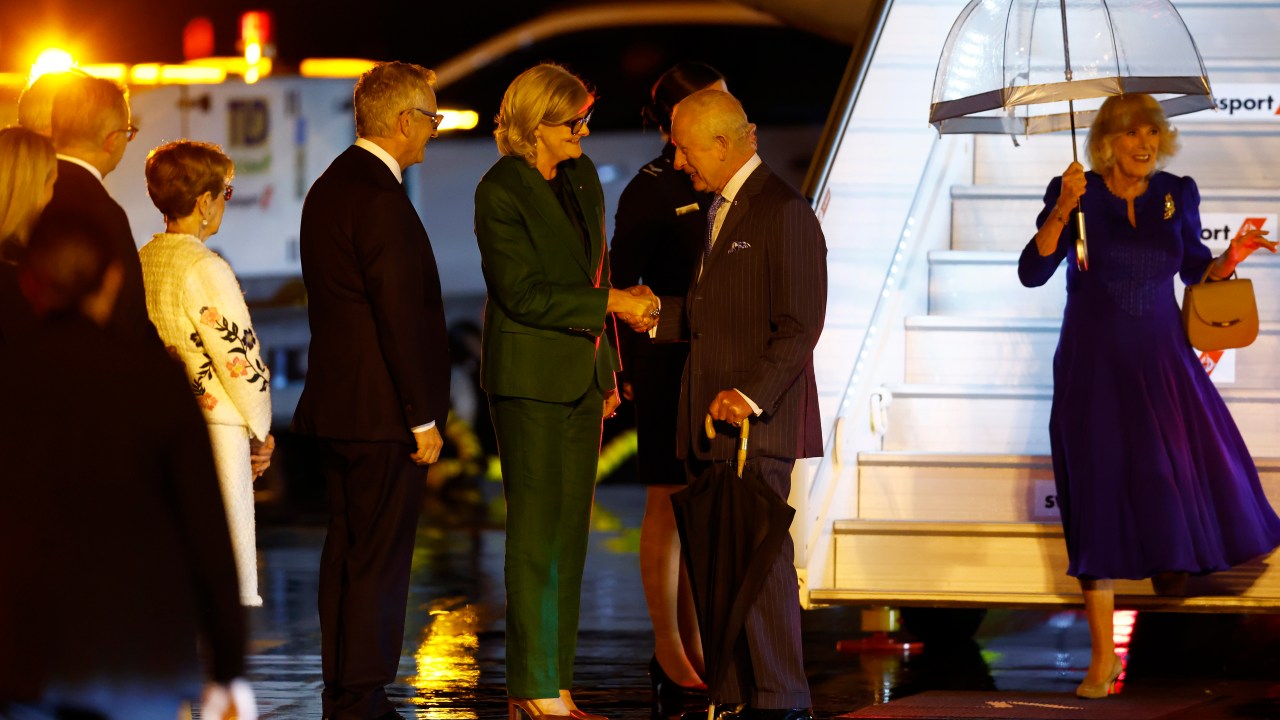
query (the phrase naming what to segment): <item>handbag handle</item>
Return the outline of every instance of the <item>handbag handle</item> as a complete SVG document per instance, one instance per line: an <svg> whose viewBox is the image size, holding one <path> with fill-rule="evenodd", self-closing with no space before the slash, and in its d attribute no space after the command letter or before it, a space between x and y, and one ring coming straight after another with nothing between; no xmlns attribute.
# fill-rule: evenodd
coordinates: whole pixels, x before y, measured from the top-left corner
<svg viewBox="0 0 1280 720"><path fill-rule="evenodd" d="M1213 265L1212 260L1204 272L1201 279L1201 283L1210 282L1219 282L1236 279L1237 277L1237 272L1234 267L1231 275L1226 278L1211 278L1210 275Z"/></svg>

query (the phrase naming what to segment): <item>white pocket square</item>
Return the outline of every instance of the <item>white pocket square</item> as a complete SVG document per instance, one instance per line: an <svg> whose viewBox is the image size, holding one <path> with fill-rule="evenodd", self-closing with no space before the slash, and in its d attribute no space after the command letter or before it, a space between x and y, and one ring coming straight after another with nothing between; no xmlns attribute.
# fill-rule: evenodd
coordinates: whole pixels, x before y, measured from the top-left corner
<svg viewBox="0 0 1280 720"><path fill-rule="evenodd" d="M736 241L732 243L727 252L731 254L738 251L750 249L751 245L747 242L743 241Z"/></svg>

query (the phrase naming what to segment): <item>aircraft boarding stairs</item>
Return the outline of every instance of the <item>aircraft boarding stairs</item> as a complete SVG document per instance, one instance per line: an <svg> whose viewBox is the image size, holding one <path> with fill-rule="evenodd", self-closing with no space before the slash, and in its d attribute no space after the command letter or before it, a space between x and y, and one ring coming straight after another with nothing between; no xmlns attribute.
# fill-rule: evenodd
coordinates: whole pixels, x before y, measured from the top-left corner
<svg viewBox="0 0 1280 720"><path fill-rule="evenodd" d="M818 364L829 436L828 457L807 469L807 494L800 498L801 518L826 518L798 532L804 595L810 604L918 605L992 607L1079 604L1079 587L1066 573L1066 550L1056 510L1047 431L1052 389L1052 364L1065 298L1063 266L1044 288L1022 288L1016 270L1019 253L1034 231L1045 185L1071 160L1070 134L1021 138L1017 147L1007 136L943 137L927 131L932 154L921 166L920 184L896 230L915 229L918 237L902 237L875 312L848 313L838 275L851 243L882 263L872 246L895 240L842 235L826 209L834 288ZM1273 219L1280 208L1280 120L1251 122L1216 120L1178 123L1183 150L1166 169L1196 178L1202 192L1202 216L1270 216L1271 238L1280 235ZM1280 256L1261 251L1240 267L1240 275L1253 280L1262 323L1259 340L1218 365L1215 380L1253 454L1269 499L1280 510ZM1274 82L1280 78L1280 56L1252 27L1280 15L1280 4L1248 5L1210 1L1180 10L1200 42L1213 83ZM1192 598L1157 598L1147 582L1117 582L1118 604L1145 609L1196 610L1259 610L1280 608L1280 554L1191 582ZM896 36L930 48L931 33L944 35L959 8L914 0L894 4L858 103L886 102L884 93L931 79L936 56L907 64L891 53ZM834 176L824 206L845 198L863 211L900 212L905 200L859 196ZM876 131L855 109L844 143L852 148ZM843 367L834 361L836 337L845 342ZM847 342L863 341L856 357ZM1254 51L1268 60L1246 59Z"/></svg>

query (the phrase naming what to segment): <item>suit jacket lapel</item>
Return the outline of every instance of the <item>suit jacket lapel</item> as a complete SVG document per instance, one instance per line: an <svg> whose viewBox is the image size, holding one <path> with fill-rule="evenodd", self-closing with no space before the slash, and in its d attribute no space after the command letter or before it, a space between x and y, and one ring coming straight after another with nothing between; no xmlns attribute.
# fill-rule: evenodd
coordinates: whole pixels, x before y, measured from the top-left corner
<svg viewBox="0 0 1280 720"><path fill-rule="evenodd" d="M739 190L732 203L714 243L710 256L705 259L702 270L704 276L715 263L717 259L727 253L732 241L734 231L747 214L751 205L752 198L760 192L767 178L771 173L762 162L750 175Z"/></svg>
<svg viewBox="0 0 1280 720"><path fill-rule="evenodd" d="M573 239L574 245L577 246L576 230L565 214L564 210L549 183L537 170L522 163L518 166L532 204L557 235ZM583 270L589 274L588 260L582 252L570 252ZM576 191L577 184L575 181L574 186ZM581 194L578 200L581 204ZM588 219L586 224L591 225ZM584 207L584 213L588 209Z"/></svg>
<svg viewBox="0 0 1280 720"><path fill-rule="evenodd" d="M590 256L583 268L592 276L596 276L594 269L599 267L602 257L604 245L603 226L596 220L602 216L596 199L586 192L585 185L577 169L576 163L571 163L564 166L572 168L569 173L575 195L584 215L583 221L587 228L590 251Z"/></svg>

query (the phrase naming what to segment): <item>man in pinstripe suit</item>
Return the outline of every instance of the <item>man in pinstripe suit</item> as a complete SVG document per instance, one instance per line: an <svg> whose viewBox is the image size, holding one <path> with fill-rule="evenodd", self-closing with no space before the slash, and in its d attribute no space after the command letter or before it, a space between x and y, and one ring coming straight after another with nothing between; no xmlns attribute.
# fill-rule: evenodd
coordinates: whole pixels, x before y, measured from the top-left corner
<svg viewBox="0 0 1280 720"><path fill-rule="evenodd" d="M704 414L734 426L751 417L749 462L757 465L766 483L785 500L789 493L791 472L797 458L821 456L822 442L812 354L824 322L827 286L825 240L817 219L804 197L771 172L755 152L755 128L736 99L722 91L704 90L689 96L676 107L671 134L676 150L675 167L689 174L696 190L715 193L707 224L706 248L695 280L685 298L663 298L663 314L654 339L690 341L690 352L683 377L677 431L677 450L694 478L711 463L734 458L736 433L722 432L709 441L702 431ZM810 718L810 695L803 665L798 584L793 562L794 548L788 538L747 618L745 631L750 658L730 670L730 686L718 700L747 703L740 720L798 720Z"/></svg>

